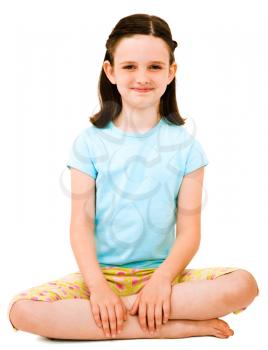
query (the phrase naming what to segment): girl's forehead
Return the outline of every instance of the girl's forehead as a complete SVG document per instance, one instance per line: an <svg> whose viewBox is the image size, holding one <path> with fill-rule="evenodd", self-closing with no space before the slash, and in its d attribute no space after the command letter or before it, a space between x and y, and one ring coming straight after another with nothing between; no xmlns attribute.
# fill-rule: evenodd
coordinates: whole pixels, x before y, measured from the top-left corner
<svg viewBox="0 0 268 350"><path fill-rule="evenodd" d="M149 61L145 63L157 64L164 65L166 64L166 62L157 60L156 60L147 60ZM120 65L129 64L134 64L139 63L139 62L131 60L126 60L128 61L120 61L119 63Z"/></svg>
<svg viewBox="0 0 268 350"><path fill-rule="evenodd" d="M151 37L147 36L146 41L138 39L135 37L121 39L116 48L114 53L114 57L118 64L122 64L128 62L137 63L159 62L166 63L169 59L169 52L167 47L164 41L160 38ZM157 38L159 40L153 40Z"/></svg>

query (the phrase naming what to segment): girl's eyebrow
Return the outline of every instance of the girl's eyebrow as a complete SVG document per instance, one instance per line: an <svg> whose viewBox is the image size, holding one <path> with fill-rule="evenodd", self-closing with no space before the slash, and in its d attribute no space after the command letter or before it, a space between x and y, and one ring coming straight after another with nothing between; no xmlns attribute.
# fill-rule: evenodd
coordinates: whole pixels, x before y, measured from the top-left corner
<svg viewBox="0 0 268 350"><path fill-rule="evenodd" d="M128 64L137 63L133 61L123 61L125 62L121 62L120 65L124 64ZM161 61L151 61L148 63L155 63L165 65L165 63Z"/></svg>

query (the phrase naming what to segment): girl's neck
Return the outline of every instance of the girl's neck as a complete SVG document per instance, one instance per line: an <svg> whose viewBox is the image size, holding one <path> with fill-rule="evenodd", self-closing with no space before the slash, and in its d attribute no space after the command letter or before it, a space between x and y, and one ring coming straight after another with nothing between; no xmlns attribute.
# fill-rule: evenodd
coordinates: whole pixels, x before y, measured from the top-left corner
<svg viewBox="0 0 268 350"><path fill-rule="evenodd" d="M121 112L116 118L113 122L115 126L127 132L145 132L151 129L152 128L160 121L161 117L159 113L157 113L157 115L153 117L151 116L147 118L148 117L134 116L133 114L129 115L130 114L125 114Z"/></svg>

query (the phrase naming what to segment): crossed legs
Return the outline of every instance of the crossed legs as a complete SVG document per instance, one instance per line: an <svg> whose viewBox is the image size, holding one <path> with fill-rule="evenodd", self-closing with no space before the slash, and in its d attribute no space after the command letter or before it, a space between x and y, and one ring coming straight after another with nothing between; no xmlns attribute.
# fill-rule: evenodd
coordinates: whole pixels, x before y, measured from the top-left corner
<svg viewBox="0 0 268 350"><path fill-rule="evenodd" d="M258 294L258 287L255 279L247 270L237 270L211 280L191 281L173 285L171 299L171 311L169 321L163 325L159 332L152 336L141 329L138 317L129 315L120 335L116 335L116 339L151 338L179 338L204 335L212 335L225 338L232 334L227 323L217 318L248 306ZM105 337L102 330L95 323L91 310L89 300L83 299L65 299L54 302L41 302L30 300L19 300L14 303L10 312L10 319L17 329L54 339L76 339L93 340L114 339ZM121 297L128 309L133 305L136 295Z"/></svg>

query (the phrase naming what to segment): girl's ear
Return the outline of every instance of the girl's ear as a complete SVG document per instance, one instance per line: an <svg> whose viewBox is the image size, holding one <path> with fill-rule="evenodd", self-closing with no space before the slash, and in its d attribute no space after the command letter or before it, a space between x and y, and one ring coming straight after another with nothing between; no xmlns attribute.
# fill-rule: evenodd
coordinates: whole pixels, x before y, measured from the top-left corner
<svg viewBox="0 0 268 350"><path fill-rule="evenodd" d="M177 66L178 67L176 63L174 62L173 62L169 69L169 83L167 84L170 84L174 78L176 74L177 70Z"/></svg>
<svg viewBox="0 0 268 350"><path fill-rule="evenodd" d="M109 79L112 84L116 84L115 79L113 73L113 67L111 65L109 60L105 60L103 63L103 69L108 79Z"/></svg>

